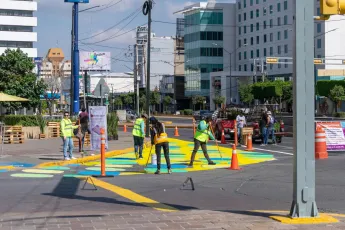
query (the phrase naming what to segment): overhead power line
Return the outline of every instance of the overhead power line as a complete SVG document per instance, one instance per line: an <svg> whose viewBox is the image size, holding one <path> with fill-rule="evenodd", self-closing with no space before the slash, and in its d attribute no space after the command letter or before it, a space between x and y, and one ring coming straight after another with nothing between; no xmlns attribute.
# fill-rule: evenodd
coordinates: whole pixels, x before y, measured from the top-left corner
<svg viewBox="0 0 345 230"><path fill-rule="evenodd" d="M99 6L102 7L104 6L104 8L96 10L90 11L87 12L92 13L93 13L102 11L112 7L123 1L124 0L119 0L116 2L115 2L116 0L111 0L109 3Z"/></svg>

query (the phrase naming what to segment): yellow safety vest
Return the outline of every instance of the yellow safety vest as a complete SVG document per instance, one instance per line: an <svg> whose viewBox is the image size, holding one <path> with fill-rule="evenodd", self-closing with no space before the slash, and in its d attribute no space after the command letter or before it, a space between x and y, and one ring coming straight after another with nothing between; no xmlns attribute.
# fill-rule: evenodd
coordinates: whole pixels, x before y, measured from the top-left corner
<svg viewBox="0 0 345 230"><path fill-rule="evenodd" d="M157 133L154 137L154 142L155 146L157 144L168 142L168 137L167 133L161 133L159 137L158 138L158 134Z"/></svg>
<svg viewBox="0 0 345 230"><path fill-rule="evenodd" d="M141 124L144 120L143 118L139 118L137 119L136 119L133 129L132 134L133 136L144 137L145 137L145 133L142 133L141 128Z"/></svg>
<svg viewBox="0 0 345 230"><path fill-rule="evenodd" d="M209 135L210 131L207 129L206 129L202 131L198 129L197 128L194 138L200 141L201 142L207 142L209 139ZM204 120L200 122L204 122L206 126L206 122Z"/></svg>
<svg viewBox="0 0 345 230"><path fill-rule="evenodd" d="M73 129L79 126L73 126L71 120L69 119L63 119L60 124L60 127L61 137L72 137L73 135Z"/></svg>

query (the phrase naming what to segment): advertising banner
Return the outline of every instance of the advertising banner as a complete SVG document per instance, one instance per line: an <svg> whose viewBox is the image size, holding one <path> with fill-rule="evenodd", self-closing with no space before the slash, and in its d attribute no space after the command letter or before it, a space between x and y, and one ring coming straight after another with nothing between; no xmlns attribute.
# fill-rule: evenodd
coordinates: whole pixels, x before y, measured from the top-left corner
<svg viewBox="0 0 345 230"><path fill-rule="evenodd" d="M102 127L103 128L105 132L106 144L106 149L108 149L107 127L107 107L105 106L90 106L89 109L90 130L91 132L91 150L100 150L101 146L101 135L100 131Z"/></svg>
<svg viewBox="0 0 345 230"><path fill-rule="evenodd" d="M80 52L80 69L83 71L87 70L88 71L110 71L111 69L111 56L110 52Z"/></svg>
<svg viewBox="0 0 345 230"><path fill-rule="evenodd" d="M326 136L326 140L327 150L330 151L344 151L345 149L345 122L339 121L332 121L328 122L316 122L316 125L318 125L322 127L325 132Z"/></svg>

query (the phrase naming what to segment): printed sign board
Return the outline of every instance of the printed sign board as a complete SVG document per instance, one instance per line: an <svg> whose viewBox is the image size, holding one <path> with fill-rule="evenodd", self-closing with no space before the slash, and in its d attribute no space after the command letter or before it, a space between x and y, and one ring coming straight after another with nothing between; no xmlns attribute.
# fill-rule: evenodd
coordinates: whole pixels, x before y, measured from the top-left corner
<svg viewBox="0 0 345 230"><path fill-rule="evenodd" d="M325 132L326 136L326 140L327 150L330 151L344 151L345 149L345 122L343 121L333 121L327 122L316 122L316 125L318 125L322 127Z"/></svg>
<svg viewBox="0 0 345 230"><path fill-rule="evenodd" d="M80 52L80 68L83 72L84 70L91 71L110 71L111 69L111 56L110 52Z"/></svg>
<svg viewBox="0 0 345 230"><path fill-rule="evenodd" d="M89 109L89 116L90 124L89 122L90 127L89 128L91 132L91 150L100 150L101 146L101 135L100 131L102 127L103 128L105 132L106 148L108 149L107 127L107 107L105 106L90 106Z"/></svg>

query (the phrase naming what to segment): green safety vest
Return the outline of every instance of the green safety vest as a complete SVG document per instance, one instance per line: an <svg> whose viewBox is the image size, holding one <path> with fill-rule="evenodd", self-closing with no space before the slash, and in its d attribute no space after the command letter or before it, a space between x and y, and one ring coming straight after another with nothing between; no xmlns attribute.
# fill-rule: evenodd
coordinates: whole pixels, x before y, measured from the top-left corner
<svg viewBox="0 0 345 230"><path fill-rule="evenodd" d="M194 138L200 141L201 142L207 142L209 139L209 135L210 131L208 129L202 130L204 131L199 130L199 125L198 128L196 131ZM206 122L204 120L200 121L205 123L206 126Z"/></svg>
<svg viewBox="0 0 345 230"><path fill-rule="evenodd" d="M145 133L142 133L141 128L141 123L145 121L144 120L143 118L140 118L136 119L133 129L132 134L134 135L132 136L145 137Z"/></svg>
<svg viewBox="0 0 345 230"><path fill-rule="evenodd" d="M73 126L71 120L69 119L62 119L61 124L60 122L61 137L72 137L73 135L73 129L79 126Z"/></svg>

